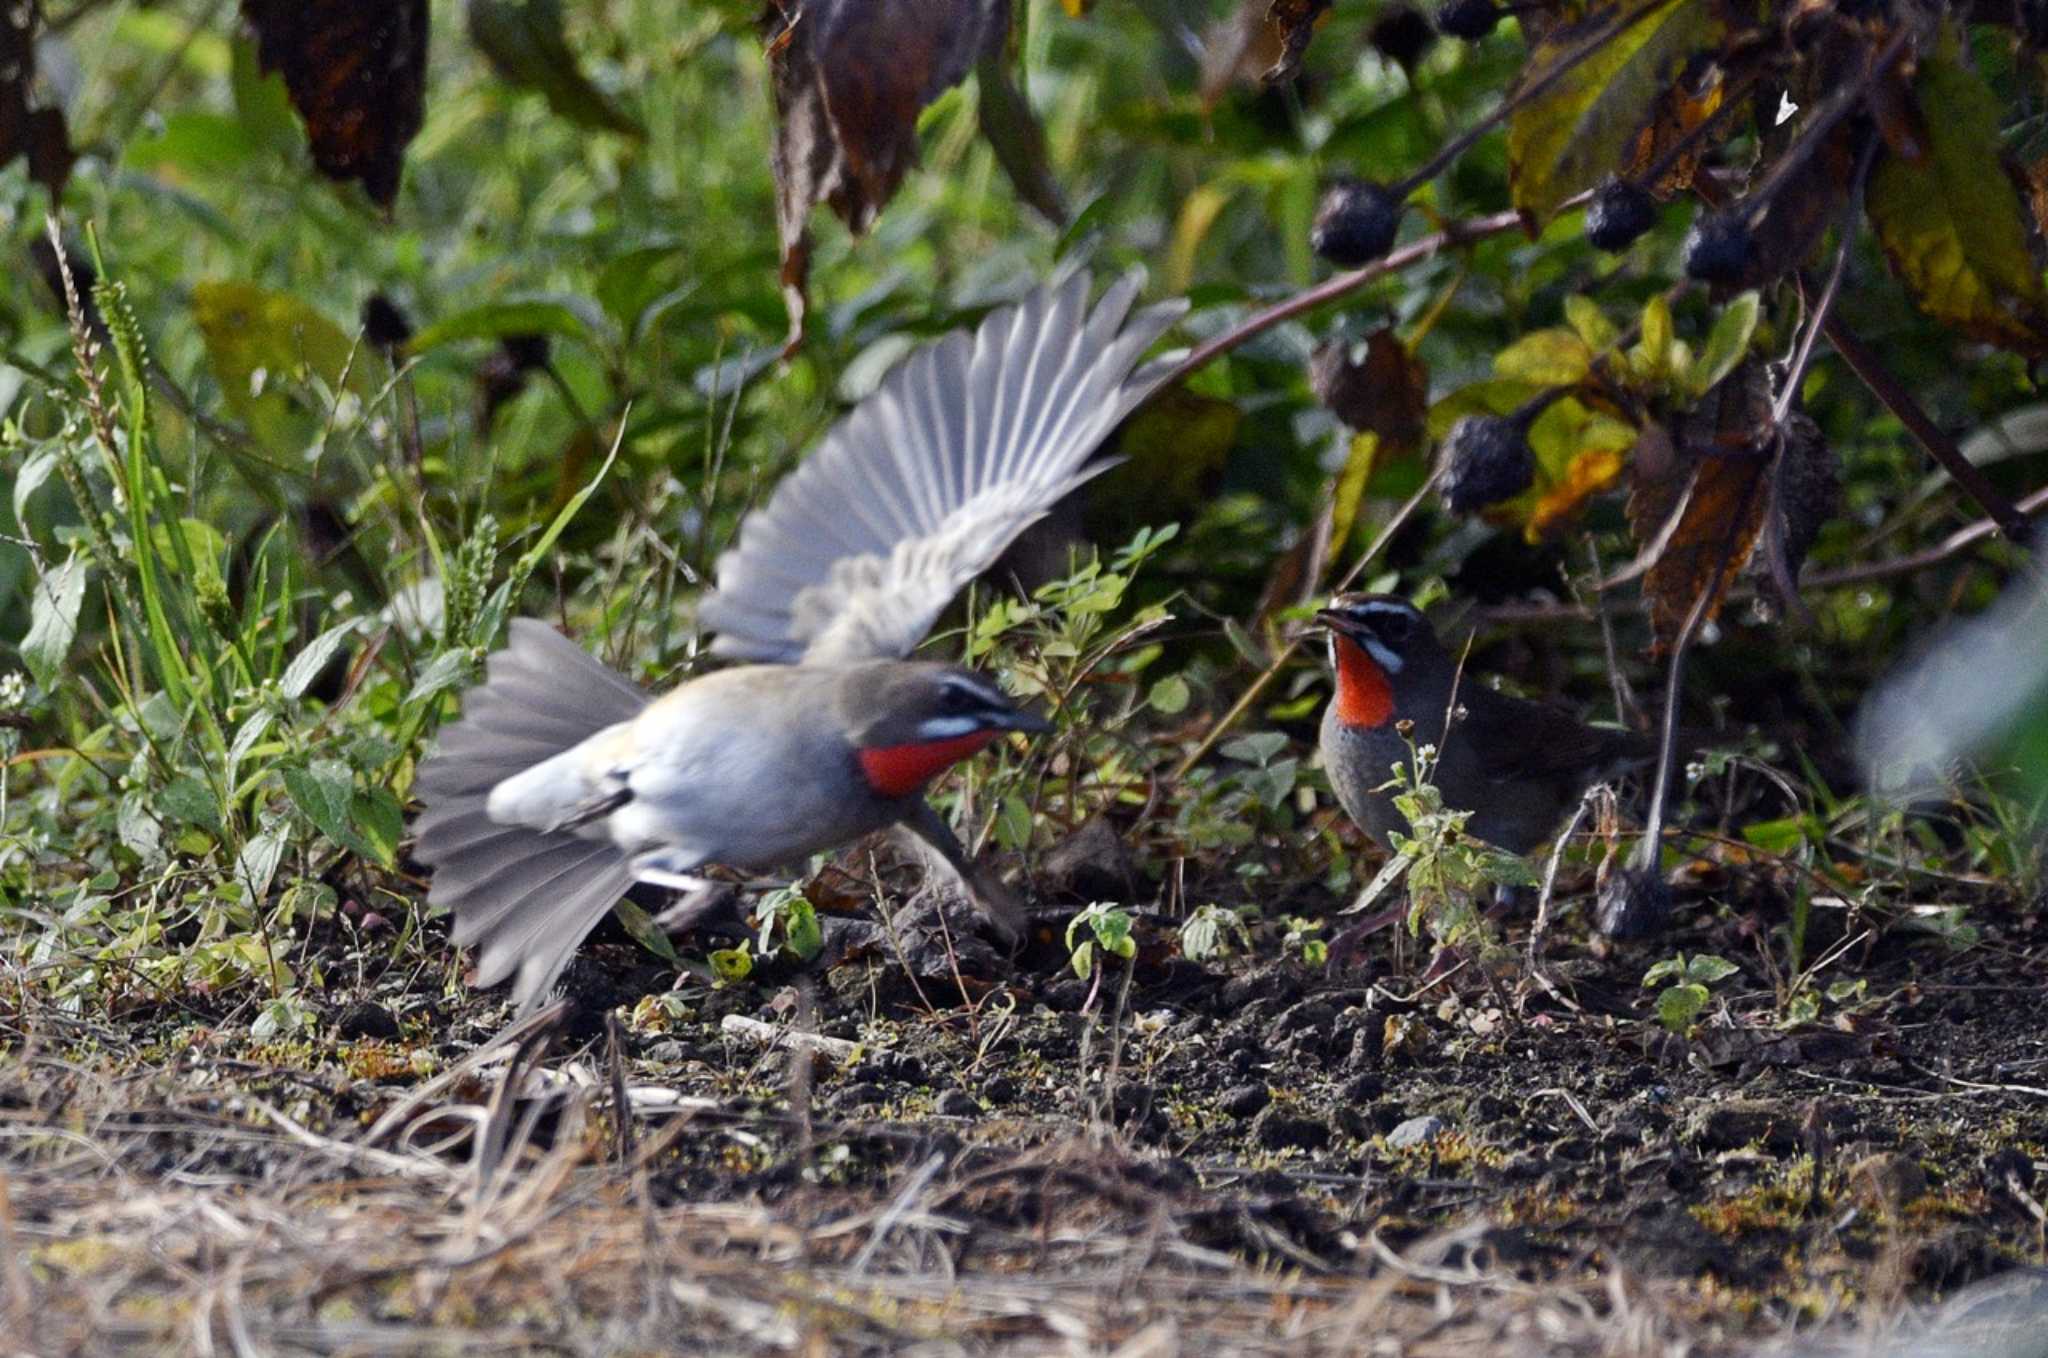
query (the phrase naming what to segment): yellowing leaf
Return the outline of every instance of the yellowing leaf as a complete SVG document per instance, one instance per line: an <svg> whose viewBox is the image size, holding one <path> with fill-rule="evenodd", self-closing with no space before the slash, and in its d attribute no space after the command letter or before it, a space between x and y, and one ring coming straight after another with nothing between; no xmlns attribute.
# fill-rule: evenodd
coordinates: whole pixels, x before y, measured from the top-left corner
<svg viewBox="0 0 2048 1358"><path fill-rule="evenodd" d="M1640 338L1630 355L1631 366L1636 375L1645 382L1659 381L1672 370L1672 351L1675 333L1669 303L1661 293L1651 298L1645 305L1640 324Z"/></svg>
<svg viewBox="0 0 2048 1358"><path fill-rule="evenodd" d="M1588 499L1614 484L1626 463L1621 452L1610 447L1588 447L1574 457L1564 477L1539 493L1524 529L1529 542L1537 542L1575 514Z"/></svg>
<svg viewBox="0 0 2048 1358"><path fill-rule="evenodd" d="M261 443L288 447L302 436L293 415L301 409L295 389L315 378L331 392L341 390L345 373L359 395L368 389L361 362L351 363L354 346L349 336L310 305L291 295L240 282L202 282L193 288L194 311L211 367L229 407Z"/></svg>
<svg viewBox="0 0 2048 1358"><path fill-rule="evenodd" d="M1187 290L1192 281L1196 257L1202 243L1234 193L1234 185L1211 183L1195 188L1185 199L1175 224L1165 266L1165 287L1168 292L1177 294Z"/></svg>
<svg viewBox="0 0 2048 1358"><path fill-rule="evenodd" d="M1614 344L1620 332L1595 301L1581 294L1573 293L1564 299L1564 310L1568 322L1587 347L1597 352L1605 350Z"/></svg>
<svg viewBox="0 0 2048 1358"><path fill-rule="evenodd" d="M1527 333L1494 359L1494 370L1498 377L1548 387L1573 386L1587 377L1593 353L1585 341L1570 329L1546 329Z"/></svg>
<svg viewBox="0 0 2048 1358"><path fill-rule="evenodd" d="M1531 54L1524 79L1535 77L1606 32L1614 34L1542 95L1518 108L1509 121L1508 142L1512 201L1517 209L1538 223L1548 222L1565 200L1593 186L1615 169L1643 129L1688 58L1717 40L1723 26L1704 0L1668 0L1645 11L1630 3L1602 3L1579 23L1553 28Z"/></svg>
<svg viewBox="0 0 2048 1358"><path fill-rule="evenodd" d="M2048 298L2030 255L2021 205L1997 155L2002 105L1980 76L1955 58L1953 41L1944 43L1942 52L1923 61L1914 87L1924 120L1925 152L1917 161L1886 151L1871 175L1865 204L1876 233L1893 267L1925 313L1978 338L2031 354L2048 353Z"/></svg>

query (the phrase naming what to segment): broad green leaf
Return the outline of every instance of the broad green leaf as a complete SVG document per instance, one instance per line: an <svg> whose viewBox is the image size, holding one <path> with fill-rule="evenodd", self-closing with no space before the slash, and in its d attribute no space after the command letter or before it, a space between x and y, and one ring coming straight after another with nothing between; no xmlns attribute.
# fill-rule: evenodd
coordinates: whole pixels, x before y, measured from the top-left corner
<svg viewBox="0 0 2048 1358"><path fill-rule="evenodd" d="M416 355L455 341L473 339L500 339L512 335L543 334L587 341L593 330L592 319L579 304L558 300L528 300L483 304L448 317L419 331L406 347Z"/></svg>
<svg viewBox="0 0 2048 1358"><path fill-rule="evenodd" d="M1671 372L1675 331L1669 301L1661 293L1650 298L1643 308L1640 324L1640 337L1630 354L1631 366L1638 378L1646 382L1659 382Z"/></svg>
<svg viewBox="0 0 2048 1358"><path fill-rule="evenodd" d="M565 37L562 8L558 0L468 0L467 25L471 39L502 80L512 85L541 92L553 112L578 125L640 137L646 134L641 122L584 74Z"/></svg>
<svg viewBox="0 0 2048 1358"><path fill-rule="evenodd" d="M1593 352L1587 343L1573 331L1553 328L1534 331L1523 336L1494 358L1494 370L1497 377L1545 387L1574 386L1588 375Z"/></svg>
<svg viewBox="0 0 2048 1358"><path fill-rule="evenodd" d="M31 606L29 631L20 644L21 657L38 684L47 689L55 684L75 636L87 578L87 562L82 555L76 552L61 566L44 572L35 584Z"/></svg>
<svg viewBox="0 0 2048 1358"><path fill-rule="evenodd" d="M1934 318L1984 340L2036 355L2048 351L2048 298L2030 251L2022 206L1998 155L2005 107L1978 73L1958 60L1952 31L1938 53L1921 62L1915 86L1927 136L1923 156L1911 161L1887 150L1871 173L1865 206L1882 247L1922 310Z"/></svg>
<svg viewBox="0 0 2048 1358"><path fill-rule="evenodd" d="M1683 984L1670 987L1660 994L1657 1001L1657 1012L1660 1023L1672 1032L1682 1034L1688 1029L1710 999L1709 991L1703 986L1696 984Z"/></svg>
<svg viewBox="0 0 2048 1358"><path fill-rule="evenodd" d="M1605 351L1619 339L1619 330L1596 302L1582 294L1574 293L1566 295L1563 305L1568 323L1589 348L1596 352Z"/></svg>
<svg viewBox="0 0 2048 1358"><path fill-rule="evenodd" d="M221 828L220 806L214 792L195 777L180 776L156 791L153 804L160 811L183 822L200 826L217 834Z"/></svg>
<svg viewBox="0 0 2048 1358"><path fill-rule="evenodd" d="M280 772L287 792L295 807L329 840L366 858L378 858L376 851L357 833L351 815L354 792L353 776L345 762L330 759L313 761L305 767L288 767Z"/></svg>
<svg viewBox="0 0 2048 1358"><path fill-rule="evenodd" d="M1539 223L1547 222L1567 199L1596 185L1616 168L1687 60L1719 38L1722 26L1705 0L1667 0L1644 9L1618 1L1597 6L1581 23L1554 28L1532 52L1525 66L1525 79L1536 78L1622 20L1634 19L1540 95L1517 109L1509 120L1508 143L1512 203Z"/></svg>
<svg viewBox="0 0 2048 1358"><path fill-rule="evenodd" d="M1757 327L1760 307L1758 292L1746 291L1728 303L1717 318L1705 346L1690 367L1689 384L1694 395L1702 395L1728 375L1747 353Z"/></svg>
<svg viewBox="0 0 2048 1358"><path fill-rule="evenodd" d="M261 148L248 129L238 119L214 113L182 110L165 118L155 135L138 137L129 143L121 159L124 168L153 174L167 182L178 183L192 179L228 176L244 173Z"/></svg>
<svg viewBox="0 0 2048 1358"><path fill-rule="evenodd" d="M1157 681L1151 688L1148 701L1152 708L1164 715L1176 715L1185 710L1189 704L1191 696L1189 685L1184 677L1176 674Z"/></svg>
<svg viewBox="0 0 2048 1358"><path fill-rule="evenodd" d="M1711 985L1736 973L1739 969L1737 965L1716 955L1704 954L1690 957L1685 972L1688 980L1704 985Z"/></svg>
<svg viewBox="0 0 2048 1358"><path fill-rule="evenodd" d="M295 700L303 696L308 688L331 661L341 646L360 627L360 620L352 619L327 629L297 654L287 667L281 681L281 687L286 697Z"/></svg>
<svg viewBox="0 0 2048 1358"><path fill-rule="evenodd" d="M403 812L396 798L389 789L382 786L373 786L355 793L351 801L351 823L361 840L373 851L371 855L377 862L387 867L395 864L398 844L403 835Z"/></svg>
<svg viewBox="0 0 2048 1358"><path fill-rule="evenodd" d="M291 295L236 281L214 281L195 284L192 295L195 318L204 342L210 366L228 406L260 442L274 449L302 449L317 435L326 412L308 410L288 388L316 379L331 392L342 389L344 377L359 397L368 393L368 380L349 336L313 307Z"/></svg>

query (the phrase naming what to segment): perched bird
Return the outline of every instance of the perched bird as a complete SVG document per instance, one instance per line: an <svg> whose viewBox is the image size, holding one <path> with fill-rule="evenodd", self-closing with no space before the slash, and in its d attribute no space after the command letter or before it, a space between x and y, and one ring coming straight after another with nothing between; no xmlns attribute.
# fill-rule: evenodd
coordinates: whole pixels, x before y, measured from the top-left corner
<svg viewBox="0 0 2048 1358"><path fill-rule="evenodd" d="M525 1007L544 996L576 947L635 880L686 887L703 865L768 870L892 825L907 828L944 858L997 929L1015 932L1021 913L1000 881L980 870L921 794L933 778L1006 732L1049 729L986 677L963 668L906 659L950 601L1031 523L1111 462L1088 460L1105 438L1166 376L1168 361L1138 362L1185 308L1175 303L1132 312L1140 282L1127 276L1090 309L1086 276L1075 273L912 355L743 523L698 614L719 655L750 662L695 678L655 700L542 623L521 619L418 775L417 859L435 868L429 900L453 910L455 942L477 945L476 983L489 986L517 970L515 997Z"/></svg>
<svg viewBox="0 0 2048 1358"><path fill-rule="evenodd" d="M1467 833L1498 848L1522 855L1548 840L1588 785L1644 759L1647 743L1631 733L1591 727L1558 708L1496 692L1464 673L1419 611L1405 600L1390 595L1356 594L1337 597L1315 617L1328 631L1337 689L1321 724L1320 747L1332 786L1349 817L1384 847L1392 849L1390 833L1409 829L1385 786L1395 763L1413 763L1408 743L1437 745L1439 755L1432 779L1449 809L1471 811ZM1413 723L1408 738L1397 728L1403 720Z"/></svg>

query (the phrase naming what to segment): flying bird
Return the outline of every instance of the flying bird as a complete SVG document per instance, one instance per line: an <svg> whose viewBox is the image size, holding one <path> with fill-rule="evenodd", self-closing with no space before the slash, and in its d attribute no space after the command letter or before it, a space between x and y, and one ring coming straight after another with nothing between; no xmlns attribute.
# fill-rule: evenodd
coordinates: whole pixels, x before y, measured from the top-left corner
<svg viewBox="0 0 2048 1358"><path fill-rule="evenodd" d="M429 900L452 911L454 942L477 947L474 982L487 987L516 973L514 996L523 1009L544 998L576 948L634 881L686 887L706 864L762 872L897 825L935 849L998 931L1015 933L1022 913L1001 882L978 867L922 794L935 777L1007 732L1050 729L982 673L909 657L956 594L1050 508L1113 461L1089 460L1112 430L1166 379L1170 360L1140 361L1185 310L1184 302L1133 310L1141 280L1127 275L1090 308L1088 278L1078 271L911 355L742 524L698 613L718 655L741 661L652 698L545 624L521 618L418 774L417 859L435 869Z"/></svg>

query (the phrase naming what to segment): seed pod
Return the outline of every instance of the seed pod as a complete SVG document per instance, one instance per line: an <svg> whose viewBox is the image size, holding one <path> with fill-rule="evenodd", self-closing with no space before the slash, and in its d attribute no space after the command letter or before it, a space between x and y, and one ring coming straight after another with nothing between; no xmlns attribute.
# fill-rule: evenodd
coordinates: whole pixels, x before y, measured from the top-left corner
<svg viewBox="0 0 2048 1358"><path fill-rule="evenodd" d="M1753 249L1752 233L1738 210L1700 214L1685 239L1683 250L1683 267L1688 276L1708 284L1733 284L1741 279L1748 268Z"/></svg>
<svg viewBox="0 0 2048 1358"><path fill-rule="evenodd" d="M1451 428L1444 444L1445 470L1439 492L1446 507L1455 513L1467 514L1522 493L1534 482L1534 457L1527 438L1529 421L1518 416L1475 415L1462 417Z"/></svg>
<svg viewBox="0 0 2048 1358"><path fill-rule="evenodd" d="M1311 249L1338 268L1356 269L1383 257L1391 247L1398 232L1404 204L1384 186L1368 180L1345 178L1334 181L1321 198L1310 234Z"/></svg>
<svg viewBox="0 0 2048 1358"><path fill-rule="evenodd" d="M1436 10L1436 26L1442 33L1469 41L1477 41L1491 32L1498 23L1501 12L1495 0L1447 0Z"/></svg>
<svg viewBox="0 0 2048 1358"><path fill-rule="evenodd" d="M1585 237L1589 244L1602 251L1617 253L1627 248L1656 224L1656 205L1649 193L1638 184L1611 176L1598 189L1588 207L1585 218Z"/></svg>

